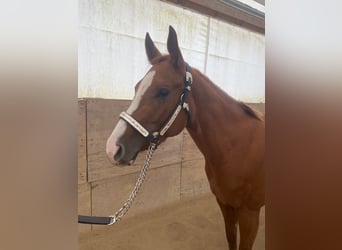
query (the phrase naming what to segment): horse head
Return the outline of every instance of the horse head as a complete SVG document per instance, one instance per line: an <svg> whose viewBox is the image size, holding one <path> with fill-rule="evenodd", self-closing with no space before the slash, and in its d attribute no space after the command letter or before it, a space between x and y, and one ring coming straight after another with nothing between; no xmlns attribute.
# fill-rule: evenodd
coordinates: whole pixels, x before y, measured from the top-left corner
<svg viewBox="0 0 342 250"><path fill-rule="evenodd" d="M158 144L162 142L168 137L174 136L178 134L183 130L187 123L187 112L182 110L187 108L184 100L186 76L186 64L180 51L175 30L170 25L167 43L168 55L162 55L156 47L148 33L146 33L145 44L146 54L151 66L147 73L135 86L135 95L127 111L121 114L121 118L116 125L112 133L107 140L106 149L107 156L112 163L117 163L121 165L126 165L131 163L135 159L139 152L146 149L152 140L158 140ZM172 119L177 109L179 109L177 115ZM165 132L165 123L169 126ZM188 87L188 93L191 87ZM181 110L178 105L182 106ZM170 119L174 120L170 123Z"/></svg>

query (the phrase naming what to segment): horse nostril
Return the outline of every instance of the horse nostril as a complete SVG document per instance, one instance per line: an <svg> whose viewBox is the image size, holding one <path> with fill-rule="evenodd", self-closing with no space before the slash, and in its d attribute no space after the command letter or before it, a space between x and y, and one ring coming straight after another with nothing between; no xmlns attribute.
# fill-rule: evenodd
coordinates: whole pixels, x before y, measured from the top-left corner
<svg viewBox="0 0 342 250"><path fill-rule="evenodd" d="M118 162L123 158L125 153L125 149L123 145L121 144L117 144L117 145L119 148L115 155L114 156L114 160Z"/></svg>

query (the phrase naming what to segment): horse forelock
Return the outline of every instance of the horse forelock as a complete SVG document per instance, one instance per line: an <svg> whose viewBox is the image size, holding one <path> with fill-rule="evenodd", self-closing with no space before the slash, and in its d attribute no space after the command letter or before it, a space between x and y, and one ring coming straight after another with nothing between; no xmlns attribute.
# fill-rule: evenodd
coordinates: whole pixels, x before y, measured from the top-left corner
<svg viewBox="0 0 342 250"><path fill-rule="evenodd" d="M164 61L166 61L170 59L170 55L163 55L159 56L151 60L150 63L153 65L160 63Z"/></svg>

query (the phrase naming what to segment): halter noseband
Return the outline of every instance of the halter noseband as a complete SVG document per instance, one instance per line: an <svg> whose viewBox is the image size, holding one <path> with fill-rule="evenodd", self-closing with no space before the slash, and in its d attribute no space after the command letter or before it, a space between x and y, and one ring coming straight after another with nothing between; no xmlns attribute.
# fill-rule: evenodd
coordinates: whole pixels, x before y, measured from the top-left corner
<svg viewBox="0 0 342 250"><path fill-rule="evenodd" d="M131 115L126 112L122 112L119 117L129 124L136 130L144 137L148 139L151 142L156 142L158 143L160 138L165 134L172 125L176 119L181 110L184 109L189 115L189 107L188 100L189 94L191 90L192 80L192 75L190 72L190 67L186 62L186 73L184 83L184 89L182 94L180 98L180 101L172 113L161 128L154 132L150 132Z"/></svg>

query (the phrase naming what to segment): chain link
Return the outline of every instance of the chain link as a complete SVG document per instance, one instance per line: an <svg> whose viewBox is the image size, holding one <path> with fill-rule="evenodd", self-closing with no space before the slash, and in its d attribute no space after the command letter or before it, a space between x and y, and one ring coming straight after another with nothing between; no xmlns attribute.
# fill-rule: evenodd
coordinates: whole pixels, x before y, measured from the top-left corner
<svg viewBox="0 0 342 250"><path fill-rule="evenodd" d="M147 172L149 168L150 162L152 158L152 156L157 147L157 143L152 142L149 147L148 153L147 153L144 164L140 172L140 174L136 182L135 186L126 202L124 204L114 215L110 216L112 219L111 223L108 225L111 225L121 220L124 215L126 214L133 203L146 177Z"/></svg>

